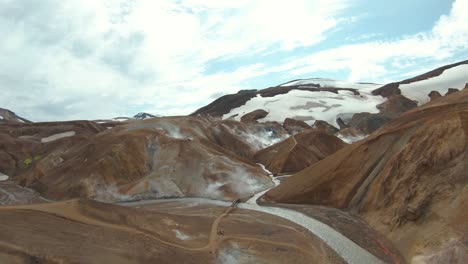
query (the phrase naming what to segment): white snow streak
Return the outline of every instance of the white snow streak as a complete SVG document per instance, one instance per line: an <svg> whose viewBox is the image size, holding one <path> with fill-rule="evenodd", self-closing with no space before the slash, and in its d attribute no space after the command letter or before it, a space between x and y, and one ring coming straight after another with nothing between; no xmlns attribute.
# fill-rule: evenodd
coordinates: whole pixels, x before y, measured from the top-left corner
<svg viewBox="0 0 468 264"><path fill-rule="evenodd" d="M369 135L364 135L346 136L339 133L335 135L346 143L351 144L355 142L359 141L367 137Z"/></svg>
<svg viewBox="0 0 468 264"><path fill-rule="evenodd" d="M309 79L303 79L295 81L293 81L280 85L283 86L292 86L307 85L318 84L322 87L347 88L358 89L368 90L370 91L378 88L382 86L381 84L369 83L355 83L343 81L329 79L317 78L311 78Z"/></svg>
<svg viewBox="0 0 468 264"><path fill-rule="evenodd" d="M63 138L74 136L77 133L74 131L67 131L69 132L65 132L52 135L41 139L41 142L44 143L50 142Z"/></svg>

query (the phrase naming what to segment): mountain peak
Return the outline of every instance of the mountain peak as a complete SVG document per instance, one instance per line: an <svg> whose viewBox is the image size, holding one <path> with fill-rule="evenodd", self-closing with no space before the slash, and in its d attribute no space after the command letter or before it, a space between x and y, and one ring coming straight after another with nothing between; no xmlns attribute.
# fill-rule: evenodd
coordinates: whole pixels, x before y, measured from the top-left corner
<svg viewBox="0 0 468 264"><path fill-rule="evenodd" d="M151 118L158 117L158 115L154 115L144 112L140 112L132 117L135 119L142 120L143 120Z"/></svg>
<svg viewBox="0 0 468 264"><path fill-rule="evenodd" d="M32 122L15 114L15 113L7 109L1 108L0 109L0 123L6 122L23 123L30 123Z"/></svg>

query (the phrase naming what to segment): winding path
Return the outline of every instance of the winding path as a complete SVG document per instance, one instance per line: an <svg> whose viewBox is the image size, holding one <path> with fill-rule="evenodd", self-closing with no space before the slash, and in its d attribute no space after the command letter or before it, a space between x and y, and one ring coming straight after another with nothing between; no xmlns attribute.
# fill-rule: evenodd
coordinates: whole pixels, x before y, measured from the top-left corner
<svg viewBox="0 0 468 264"><path fill-rule="evenodd" d="M246 202L237 204L238 208L257 211L277 216L285 219L302 226L321 239L327 244L348 263L353 264L372 264L383 263L382 261L358 245L354 242L331 227L304 214L293 210L283 208L268 206L261 206L257 204L257 200L264 194L272 188L270 188L256 194ZM171 201L192 202L210 204L224 206L231 208L232 202L228 202L201 198L177 198L171 199L131 202L121 204L124 205L140 205ZM275 185L273 188L279 185L280 181L273 176L263 165L259 164L272 180ZM212 227L209 244L215 243L213 237L216 237ZM222 217L218 217L215 222L220 221Z"/></svg>

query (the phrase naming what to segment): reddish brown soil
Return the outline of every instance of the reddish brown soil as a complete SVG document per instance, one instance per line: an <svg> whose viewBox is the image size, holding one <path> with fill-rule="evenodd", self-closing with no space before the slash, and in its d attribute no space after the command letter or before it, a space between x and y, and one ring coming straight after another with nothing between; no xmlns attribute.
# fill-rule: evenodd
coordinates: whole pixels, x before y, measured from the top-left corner
<svg viewBox="0 0 468 264"><path fill-rule="evenodd" d="M295 135L283 141L257 152L254 157L255 161L265 165L268 170L275 174L286 173L294 173L300 171L317 162L332 154L346 145L344 142L335 136L322 131L313 130L309 130Z"/></svg>
<svg viewBox="0 0 468 264"><path fill-rule="evenodd" d="M0 208L0 263L7 263L140 263L222 263L230 259L250 263L345 263L326 244L299 226L277 217L261 213L238 209L213 206L186 206L172 203L168 206L163 203L135 208L103 204L96 202L75 200L59 203L25 206L9 206Z"/></svg>
<svg viewBox="0 0 468 264"><path fill-rule="evenodd" d="M468 173L468 136L468 91L464 90L439 99L424 106L410 111L389 123L366 139L346 147L332 155L284 181L280 186L266 193L266 200L287 203L303 203L345 208L362 216L368 223L395 243L409 262L414 257L428 256L433 253L435 259L448 259L452 258L466 260L466 249L459 251L445 251L446 245L456 241L466 245L468 229L466 223L468 208Z"/></svg>
<svg viewBox="0 0 468 264"><path fill-rule="evenodd" d="M108 125L87 121L59 122L24 124L11 124L0 126L0 143L3 147L0 151L0 172L8 175L17 183L34 189L49 199L58 200L80 197L85 197L108 201L127 199L135 199L188 196L222 199L233 199L251 195L255 190L267 188L272 184L270 180L259 166L251 161L254 154L261 146L255 143L255 136L262 137L272 134L283 138L288 132L278 123L247 124L236 121L197 117L169 117L123 123L109 129ZM49 142L41 142L42 138L69 131L75 132L74 136L59 139ZM248 184L256 185L255 189Z"/></svg>

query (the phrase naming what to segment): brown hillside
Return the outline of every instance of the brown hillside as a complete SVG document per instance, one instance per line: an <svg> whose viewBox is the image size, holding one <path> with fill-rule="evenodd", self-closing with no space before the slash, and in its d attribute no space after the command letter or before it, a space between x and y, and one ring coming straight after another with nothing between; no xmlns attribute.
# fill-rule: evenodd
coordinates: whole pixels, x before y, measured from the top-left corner
<svg viewBox="0 0 468 264"><path fill-rule="evenodd" d="M278 187L268 192L265 198L270 201L286 203L300 203L317 204L347 209L359 214L372 226L389 237L400 249L408 259L431 260L440 263L463 263L467 257L468 227L466 223L468 208L468 91L464 90L439 99L424 106L410 111L389 123L366 139L346 147L325 159L291 177Z"/></svg>
<svg viewBox="0 0 468 264"><path fill-rule="evenodd" d="M346 145L344 142L335 136L322 131L313 130L310 130L296 134L285 140L260 151L255 154L254 159L255 161L264 165L274 174L285 173L296 173L334 153Z"/></svg>
<svg viewBox="0 0 468 264"><path fill-rule="evenodd" d="M235 121L196 117L167 117L134 122L119 125L109 129L93 122L39 123L4 126L0 128L0 143L5 146L0 153L0 171L22 185L36 190L45 197L56 200L80 197L86 197L108 201L151 198L192 196L220 199L231 199L249 196L272 185L271 181L260 167L250 160L256 151L285 137L287 133L281 125L275 123L255 124L246 124ZM64 133L68 136L64 138L54 138Z"/></svg>

